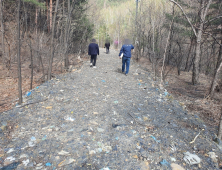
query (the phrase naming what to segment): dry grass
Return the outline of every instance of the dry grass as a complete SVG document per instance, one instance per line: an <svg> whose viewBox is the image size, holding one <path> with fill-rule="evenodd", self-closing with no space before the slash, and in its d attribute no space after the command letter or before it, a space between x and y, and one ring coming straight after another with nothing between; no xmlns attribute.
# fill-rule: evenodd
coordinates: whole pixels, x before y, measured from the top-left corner
<svg viewBox="0 0 222 170"><path fill-rule="evenodd" d="M1 95L0 104L0 113L9 110L13 108L18 100L18 84L17 65L13 63L9 71L5 66L3 66L0 62L0 76L1 74L0 81L0 97ZM29 91L30 91L30 85L31 69L29 68L30 62L28 59L23 59L22 64L22 90L23 94L24 94ZM52 72L55 75L64 73L65 71L61 69L61 68L63 61L55 58L54 61ZM43 83L41 78L42 76L42 72L40 69L39 73L35 67L34 70L33 84L32 88L34 88L38 86ZM78 57L70 56L70 63L76 67L79 67L82 63L76 58ZM47 68L47 60L43 63L46 63L44 68Z"/></svg>
<svg viewBox="0 0 222 170"><path fill-rule="evenodd" d="M183 105L186 106L186 107L191 114L196 114L200 116L208 125L217 126L219 123L219 118L220 120L222 101L222 96L221 92L215 92L215 94L214 99L210 99L207 97L208 95L212 78L203 74L200 74L200 83L201 84L193 86L191 82L192 78L192 72L187 72L181 71L181 75L179 76L178 76L176 67L169 72L169 73L166 78L165 82L168 82L168 86L166 86L166 88L174 97L176 99ZM148 59L144 58L141 58L139 62L141 65L150 71L152 71L152 67L151 64ZM170 70L170 66L165 69ZM160 68L159 66L159 74L160 72L161 66Z"/></svg>

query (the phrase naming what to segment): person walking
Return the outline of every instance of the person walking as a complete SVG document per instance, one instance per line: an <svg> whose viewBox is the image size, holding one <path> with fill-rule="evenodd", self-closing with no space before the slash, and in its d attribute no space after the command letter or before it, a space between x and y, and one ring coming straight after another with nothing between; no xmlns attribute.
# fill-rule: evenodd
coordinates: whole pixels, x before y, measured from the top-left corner
<svg viewBox="0 0 222 170"><path fill-rule="evenodd" d="M106 54L110 53L109 52L110 43L107 41L105 44L106 50Z"/></svg>
<svg viewBox="0 0 222 170"><path fill-rule="evenodd" d="M90 67L96 68L96 63L97 55L99 55L99 47L97 43L96 45L96 40L94 39L91 40L93 41L89 44L88 49L88 55L91 55Z"/></svg>
<svg viewBox="0 0 222 170"><path fill-rule="evenodd" d="M122 73L125 73L126 77L128 75L129 71L130 62L131 56L131 50L134 49L134 46L131 44L129 39L125 39L124 44L121 49L119 55L120 60L122 58ZM126 73L125 70L125 65L126 67ZM122 57L121 56L122 54Z"/></svg>

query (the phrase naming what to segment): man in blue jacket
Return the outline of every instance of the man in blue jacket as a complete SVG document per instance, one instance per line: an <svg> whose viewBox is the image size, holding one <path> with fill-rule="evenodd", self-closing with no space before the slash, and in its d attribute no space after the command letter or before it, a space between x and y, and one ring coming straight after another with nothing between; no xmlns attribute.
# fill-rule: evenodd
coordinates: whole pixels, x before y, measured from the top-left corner
<svg viewBox="0 0 222 170"><path fill-rule="evenodd" d="M94 66L92 67L95 68L96 68L96 63L97 55L99 55L99 48L97 43L96 45L96 40L94 39L92 39L92 43L89 44L88 51L88 55L91 55L91 58L90 67Z"/></svg>
<svg viewBox="0 0 222 170"><path fill-rule="evenodd" d="M131 44L129 39L126 39L123 46L122 47L119 54L120 59L122 58L120 57L123 52L122 63L122 70L123 74L125 72L126 77L129 71L130 62L131 56L131 50L134 49L134 46ZM125 70L125 64L126 66L126 73Z"/></svg>

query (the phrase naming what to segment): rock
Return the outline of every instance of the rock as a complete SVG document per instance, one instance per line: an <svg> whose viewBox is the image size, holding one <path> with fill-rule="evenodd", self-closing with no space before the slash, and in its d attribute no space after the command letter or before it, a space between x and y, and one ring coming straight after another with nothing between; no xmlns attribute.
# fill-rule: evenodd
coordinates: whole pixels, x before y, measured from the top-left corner
<svg viewBox="0 0 222 170"><path fill-rule="evenodd" d="M15 160L15 158L11 156L9 157L7 157L4 161L4 166L6 166L14 162Z"/></svg>
<svg viewBox="0 0 222 170"><path fill-rule="evenodd" d="M172 170L186 170L184 168L177 164L173 163L171 165Z"/></svg>
<svg viewBox="0 0 222 170"><path fill-rule="evenodd" d="M141 162L141 166L140 170L150 170L149 165L149 164L146 160L145 162Z"/></svg>
<svg viewBox="0 0 222 170"><path fill-rule="evenodd" d="M88 153L91 155L97 153L93 150L92 150Z"/></svg>

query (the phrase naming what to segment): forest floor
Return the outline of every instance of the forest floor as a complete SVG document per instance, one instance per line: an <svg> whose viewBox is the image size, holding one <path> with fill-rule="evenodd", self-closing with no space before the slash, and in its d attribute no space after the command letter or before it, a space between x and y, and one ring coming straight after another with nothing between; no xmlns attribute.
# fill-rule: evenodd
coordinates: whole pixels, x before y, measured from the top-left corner
<svg viewBox="0 0 222 170"><path fill-rule="evenodd" d="M184 103L175 99L171 93L173 81L169 81L167 88L168 92L163 88L158 88L158 82L153 80L153 76L150 70L144 69L137 63L131 61L130 72L128 77L121 73L121 60L118 59L118 53L112 49L110 54L105 54L105 50L101 48L101 53L98 57L96 69L89 67L89 61L84 63L79 69L75 69L71 72L58 75L53 79L38 86L24 95L24 104L20 107L14 107L10 110L0 113L0 169L95 169L101 169L105 170L112 169L161 169L219 169L222 165L222 157L221 146L216 144L212 139L214 135L211 127L207 126L201 118L200 114L192 113L187 111ZM192 161L184 161L192 159Z"/></svg>
<svg viewBox="0 0 222 170"><path fill-rule="evenodd" d="M183 71L182 70L180 75L178 75L177 70L177 68L173 68L169 66L167 66L166 71L170 70L170 71L167 75L165 82L165 87L173 96L176 100L180 102L180 104L188 110L190 114L196 114L202 118L205 122L206 123L217 131L220 119L221 114L222 98L222 90L219 92L215 92L214 99L210 99L208 95L212 80L212 77L208 76L204 74L200 74L200 84L194 86L191 82L192 78L192 71L188 72ZM148 59L146 58L141 58L139 62L140 65L146 70L150 72L152 72L152 66ZM162 72L161 71L161 67L159 67L158 73Z"/></svg>

